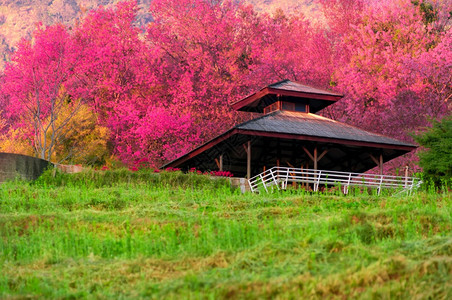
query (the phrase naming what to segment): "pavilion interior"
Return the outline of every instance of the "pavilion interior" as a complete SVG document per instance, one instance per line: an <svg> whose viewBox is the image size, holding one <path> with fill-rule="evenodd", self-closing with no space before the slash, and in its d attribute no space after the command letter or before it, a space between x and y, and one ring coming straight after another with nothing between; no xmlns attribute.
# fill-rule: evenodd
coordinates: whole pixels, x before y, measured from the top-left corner
<svg viewBox="0 0 452 300"><path fill-rule="evenodd" d="M179 165L178 167L187 170L193 167L202 170L219 170L222 164L222 170L231 172L235 177L247 177L247 146L250 141L251 155L251 162L250 175L254 176L274 166L305 168L314 169L315 165L311 157L314 153L316 147L318 161L317 166L318 170L346 171L360 173L378 166L377 162L379 158L386 162L409 151L378 147L360 146L327 142L322 142L303 140L236 134Z"/></svg>

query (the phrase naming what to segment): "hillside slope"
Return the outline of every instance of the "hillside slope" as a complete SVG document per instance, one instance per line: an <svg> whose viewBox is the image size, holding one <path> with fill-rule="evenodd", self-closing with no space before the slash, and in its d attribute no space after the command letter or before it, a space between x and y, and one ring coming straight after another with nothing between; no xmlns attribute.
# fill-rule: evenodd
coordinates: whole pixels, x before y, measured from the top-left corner
<svg viewBox="0 0 452 300"><path fill-rule="evenodd" d="M118 170L52 175L50 171L35 183L10 182L0 185L0 264L0 299L42 298L47 299L76 298L127 299L345 299L449 299L452 292L452 203L450 194L420 192L410 196L370 195L356 189L356 195L312 194L298 190L269 194L241 194L203 175L161 172L157 174L148 169L135 172Z"/></svg>
<svg viewBox="0 0 452 300"><path fill-rule="evenodd" d="M88 11L102 5L107 7L115 4L122 0L11 0L0 0L0 70L4 65L4 61L8 59L10 53L14 50L14 46L24 37L29 37L39 22L47 25L61 22L70 25ZM290 0L286 1L280 0L243 0L255 7L257 11L262 11L271 13L280 8L286 12L300 11L309 17L317 17L316 10L316 6L313 0ZM138 0L140 11L137 22L142 26L152 19L148 11L149 6L152 0Z"/></svg>
<svg viewBox="0 0 452 300"><path fill-rule="evenodd" d="M13 51L15 47L22 37L29 38L36 27L40 23L47 25L59 22L70 25L90 10L98 7L102 5L107 7L115 4L121 0L11 0L0 0L0 70L4 65L4 61L8 59L9 54ZM151 20L148 10L151 0L139 0L140 13L137 22L143 24Z"/></svg>

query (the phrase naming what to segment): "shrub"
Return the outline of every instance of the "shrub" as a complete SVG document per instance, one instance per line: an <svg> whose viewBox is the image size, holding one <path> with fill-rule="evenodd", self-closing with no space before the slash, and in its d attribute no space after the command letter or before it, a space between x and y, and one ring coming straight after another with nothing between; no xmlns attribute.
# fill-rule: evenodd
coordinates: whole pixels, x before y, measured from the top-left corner
<svg viewBox="0 0 452 300"><path fill-rule="evenodd" d="M426 149L424 151L420 151L418 155L420 159L419 164L423 169L425 179L434 183L436 188L440 188L450 186L450 182L452 177L452 116L448 116L440 121L433 121L431 128L424 132L415 136L414 137L416 141Z"/></svg>

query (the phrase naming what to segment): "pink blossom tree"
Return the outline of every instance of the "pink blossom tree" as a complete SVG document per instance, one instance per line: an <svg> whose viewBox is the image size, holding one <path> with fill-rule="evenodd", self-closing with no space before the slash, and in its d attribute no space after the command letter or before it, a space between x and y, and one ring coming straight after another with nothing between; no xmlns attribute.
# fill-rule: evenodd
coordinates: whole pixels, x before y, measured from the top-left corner
<svg viewBox="0 0 452 300"><path fill-rule="evenodd" d="M147 37L149 43L159 51L160 55L157 69L159 78L163 78L166 86L166 94L163 99L181 113L191 115L197 136L204 141L235 123L238 114L229 107L228 103L236 100L248 91L248 86L245 78L249 74L250 54L251 49L249 41L253 36L254 31L247 31L243 25L254 17L252 11L231 1L213 2L198 0L157 0L152 2L151 9L154 21L148 28Z"/></svg>
<svg viewBox="0 0 452 300"><path fill-rule="evenodd" d="M407 141L414 142L409 134L421 126L427 125L430 118L438 118L451 112L446 102L450 97L450 59L452 55L448 33L441 32L431 23L425 22L424 13L420 7L407 0L398 2L386 1L366 7L363 11L360 22L352 26L342 38L344 56L334 74L334 80L337 84L337 89L345 94L345 98L327 111L334 118L374 131ZM408 164L412 165L417 158L412 154L392 162L392 167Z"/></svg>
<svg viewBox="0 0 452 300"><path fill-rule="evenodd" d="M2 77L1 92L1 100L5 109L5 114L9 120L9 128L20 128L24 137L28 138L35 151L36 156L50 161L54 149L65 135L66 126L78 111L83 101L70 95L67 89L72 77L75 76L74 69L77 63L77 57L79 52L65 27L58 24L47 28L41 27L35 31L33 40L22 40L18 46L18 50L14 54ZM67 110L69 106L70 111L63 120L58 120L61 112Z"/></svg>
<svg viewBox="0 0 452 300"><path fill-rule="evenodd" d="M409 125L410 120L394 116L390 123L387 118L396 113L405 111L406 106L411 111L422 112L422 108L415 99L420 97L424 99L418 92L415 85L411 85L409 78L413 76L410 66L412 62L417 60L428 51L437 38L436 34L427 26L423 23L421 11L409 1L391 2L387 1L367 8L364 13L363 21L353 28L344 39L350 55L349 62L335 71L334 77L339 89L347 96L339 103L336 110L336 118L356 124L364 128L370 129L406 140L408 131L413 129L415 122Z"/></svg>
<svg viewBox="0 0 452 300"><path fill-rule="evenodd" d="M321 87L332 88L345 94L345 98L323 112L326 116L405 140L410 140L408 133L425 124L429 118L437 118L450 113L451 83L451 37L448 20L443 11L450 8L450 1L426 3L407 0L392 1L338 0L320 2L327 26L312 23L301 15L285 14L280 10L271 15L254 11L252 7L233 1L175 0L154 0L149 8L154 20L146 29L136 26L137 1L123 1L111 8L100 8L90 12L75 25L73 32L59 25L39 29L34 35L34 41L23 41L1 78L1 131L20 128L32 140L38 156L48 157L49 147L54 148L57 138L48 144L43 137L65 130L55 127L61 105L71 106L74 112L81 103L86 102L95 113L99 126L109 127L111 152L128 165L144 159L152 166L157 166L195 147L249 116L232 110L228 104L270 83L286 78Z"/></svg>

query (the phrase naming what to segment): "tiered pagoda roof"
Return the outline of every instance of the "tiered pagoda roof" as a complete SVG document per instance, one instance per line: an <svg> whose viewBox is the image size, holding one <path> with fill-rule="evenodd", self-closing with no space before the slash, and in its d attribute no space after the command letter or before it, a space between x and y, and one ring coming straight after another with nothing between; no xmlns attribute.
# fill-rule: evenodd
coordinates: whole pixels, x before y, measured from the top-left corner
<svg viewBox="0 0 452 300"><path fill-rule="evenodd" d="M260 173L264 169L275 165L300 166L309 166L315 160L314 166L319 169L345 171L363 172L373 168L377 165L381 168L382 163L414 150L417 146L389 137L368 131L343 123L314 114L320 110L338 101L344 95L285 80L263 88L259 91L231 105L235 110L261 113L266 112L262 116L235 126L199 147L165 165L164 167L178 167L183 169L196 168L202 170L214 170L221 169L229 171L238 176L250 176ZM319 157L316 152L323 152Z"/></svg>

